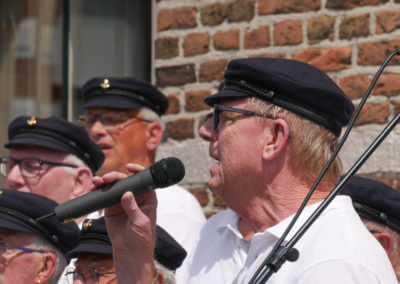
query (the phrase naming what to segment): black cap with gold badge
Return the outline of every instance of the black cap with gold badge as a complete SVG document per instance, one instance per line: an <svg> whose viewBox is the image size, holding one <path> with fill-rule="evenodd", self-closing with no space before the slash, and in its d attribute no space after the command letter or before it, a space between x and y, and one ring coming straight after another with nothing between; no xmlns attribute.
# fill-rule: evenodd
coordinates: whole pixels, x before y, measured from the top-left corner
<svg viewBox="0 0 400 284"><path fill-rule="evenodd" d="M112 254L112 246L107 231L104 217L97 219L86 219L83 224L79 241L79 244L74 249L66 254L71 258L79 257L79 253ZM154 259L169 269L176 270L182 263L186 256L186 252L183 247L178 244L164 229L157 225L156 228L156 241L154 253Z"/></svg>
<svg viewBox="0 0 400 284"><path fill-rule="evenodd" d="M10 148L17 145L27 145L41 147L74 154L86 163L94 173L100 168L104 160L104 156L101 150L95 143L91 141L85 129L66 120L59 117L37 118L39 117L20 116L15 119L9 124L8 131L8 142L3 147Z"/></svg>
<svg viewBox="0 0 400 284"><path fill-rule="evenodd" d="M134 78L126 77L96 77L86 82L82 88L82 94L84 102L82 107L85 109L93 107L103 107L117 109L138 109L143 107L147 107L154 111L159 115L164 114L168 108L169 104L167 97L160 92L155 86L145 81Z"/></svg>
<svg viewBox="0 0 400 284"><path fill-rule="evenodd" d="M15 191L15 190L0 189L0 228L37 235L45 239L57 248L64 254L76 246L78 242L79 234L79 229L75 222L70 222L64 223L58 220L55 216L47 218L40 222L34 220L54 212L54 208L59 204L43 196L31 193Z"/></svg>

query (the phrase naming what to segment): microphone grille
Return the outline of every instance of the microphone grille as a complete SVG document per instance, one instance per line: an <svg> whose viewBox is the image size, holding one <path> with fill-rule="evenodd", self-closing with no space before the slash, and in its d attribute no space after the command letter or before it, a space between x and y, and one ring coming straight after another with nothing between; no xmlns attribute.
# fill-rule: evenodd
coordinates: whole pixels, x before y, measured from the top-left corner
<svg viewBox="0 0 400 284"><path fill-rule="evenodd" d="M159 161L155 163L150 167L150 171L155 185L158 187L166 187L177 183L182 180L185 174L185 169L183 164L178 158L172 157L168 157Z"/></svg>

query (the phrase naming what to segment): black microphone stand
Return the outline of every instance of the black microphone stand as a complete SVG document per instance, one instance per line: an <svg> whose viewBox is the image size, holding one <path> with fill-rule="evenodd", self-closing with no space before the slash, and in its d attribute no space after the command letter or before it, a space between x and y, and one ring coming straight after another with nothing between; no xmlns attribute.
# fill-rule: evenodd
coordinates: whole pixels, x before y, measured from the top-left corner
<svg viewBox="0 0 400 284"><path fill-rule="evenodd" d="M368 89L364 95L346 131L331 157L311 188L298 210L285 231L279 239L270 253L259 267L249 282L249 284L258 284L265 283L273 273L277 272L286 260L293 261L298 260L299 252L293 247L306 231L340 191L347 182L350 177L354 175L357 171L393 129L397 125L400 114L397 114L359 159L345 176L313 213L285 246L281 246L284 240L298 219L319 183L334 160L345 142L361 110L382 72L392 58L396 55L400 55L400 48L389 55L376 74Z"/></svg>

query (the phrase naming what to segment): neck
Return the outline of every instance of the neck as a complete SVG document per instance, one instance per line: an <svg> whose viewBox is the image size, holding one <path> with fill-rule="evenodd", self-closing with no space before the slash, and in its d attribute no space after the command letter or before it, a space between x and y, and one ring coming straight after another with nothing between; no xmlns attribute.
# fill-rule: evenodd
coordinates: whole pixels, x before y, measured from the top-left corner
<svg viewBox="0 0 400 284"><path fill-rule="evenodd" d="M287 174L284 178L271 182L259 195L253 196L247 205L244 211L240 213L239 229L244 238L251 238L255 232L263 232L267 229L277 224L288 217L296 213L313 183L313 181L308 181L304 179L299 179ZM333 187L333 183L325 183L321 182L317 189L312 196L307 205L313 204L322 200L327 196L329 192Z"/></svg>

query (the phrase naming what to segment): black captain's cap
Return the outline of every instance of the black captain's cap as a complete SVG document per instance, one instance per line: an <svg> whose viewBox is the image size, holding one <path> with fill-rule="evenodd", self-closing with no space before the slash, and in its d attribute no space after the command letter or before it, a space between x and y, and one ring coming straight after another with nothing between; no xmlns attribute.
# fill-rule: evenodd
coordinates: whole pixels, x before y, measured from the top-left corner
<svg viewBox="0 0 400 284"><path fill-rule="evenodd" d="M79 244L74 249L66 254L71 258L78 257L80 253L91 253L108 254L112 255L112 246L107 231L104 217L97 219L87 219L83 222ZM156 228L156 244L154 253L154 257L159 263L172 270L176 270L182 263L186 255L186 251L163 229L157 225Z"/></svg>
<svg viewBox="0 0 400 284"><path fill-rule="evenodd" d="M74 154L85 162L91 169L94 174L100 168L104 160L104 155L101 150L90 138L85 129L66 120L58 117L41 118L25 116L20 116L13 120L8 127L8 142L3 147L10 148L16 145L27 145L41 147Z"/></svg>
<svg viewBox="0 0 400 284"><path fill-rule="evenodd" d="M369 219L387 226L399 232L400 232L400 192L393 188L385 184L372 179L355 176L350 178L346 185L342 189L341 194L348 195L352 198L353 204L358 214L362 217Z"/></svg>
<svg viewBox="0 0 400 284"><path fill-rule="evenodd" d="M29 233L37 235L45 239L57 248L64 254L76 246L78 242L79 234L79 229L75 222L70 222L64 223L59 221L55 216L47 218L40 222L34 220L38 218L54 212L54 208L59 204L43 196L31 193L15 191L15 190L0 189L0 228L21 232Z"/></svg>
<svg viewBox="0 0 400 284"><path fill-rule="evenodd" d="M167 97L160 92L156 87L149 83L135 78L125 77L97 77L86 82L82 88L82 94L84 102L82 107L85 109L93 107L102 107L118 109L138 109L146 106L160 115L164 114L168 108L169 104Z"/></svg>
<svg viewBox="0 0 400 284"><path fill-rule="evenodd" d="M224 84L217 93L208 97L204 100L207 105L212 106L224 98L239 98L243 97L254 96L277 105L309 119L331 130L336 136L340 136L341 128L348 123L354 110L354 107L351 101L337 85L322 71L312 66L302 62L294 60L277 58L248 58L242 59L232 60L228 65L224 75Z"/></svg>

